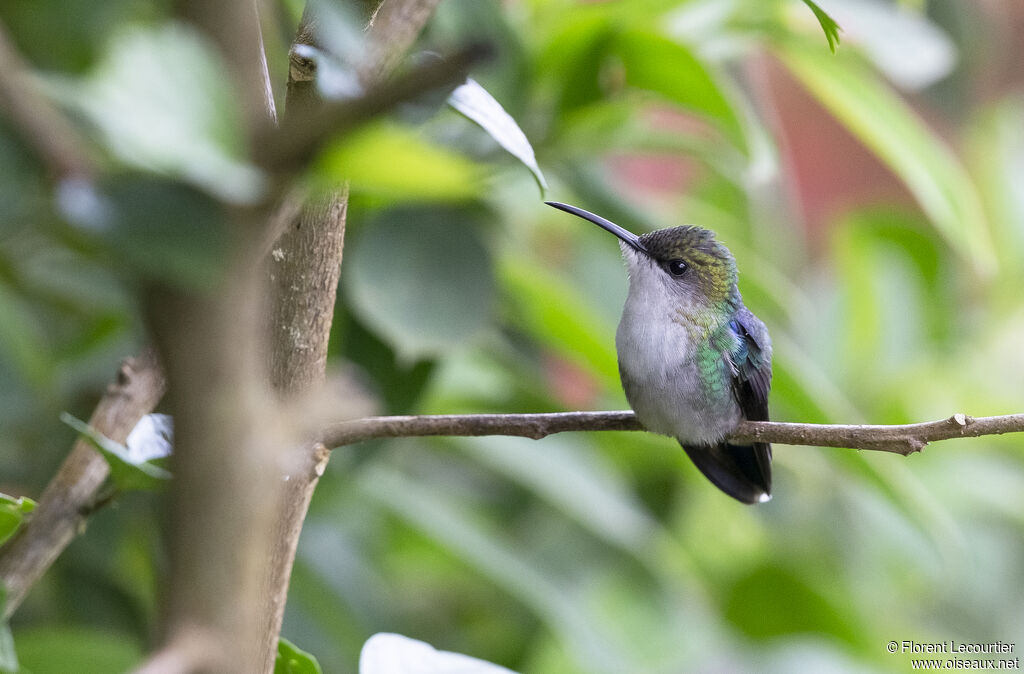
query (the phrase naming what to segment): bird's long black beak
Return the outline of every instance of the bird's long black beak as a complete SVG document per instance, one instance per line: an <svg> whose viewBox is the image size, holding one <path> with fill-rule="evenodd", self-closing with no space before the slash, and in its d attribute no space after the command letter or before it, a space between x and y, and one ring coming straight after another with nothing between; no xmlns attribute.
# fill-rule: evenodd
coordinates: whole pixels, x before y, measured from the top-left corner
<svg viewBox="0 0 1024 674"><path fill-rule="evenodd" d="M638 236L618 225L602 217L590 212L564 203L551 201L545 201L546 204L555 208L577 216L593 223L612 233L620 239L641 253L648 254L647 250L640 241Z"/></svg>

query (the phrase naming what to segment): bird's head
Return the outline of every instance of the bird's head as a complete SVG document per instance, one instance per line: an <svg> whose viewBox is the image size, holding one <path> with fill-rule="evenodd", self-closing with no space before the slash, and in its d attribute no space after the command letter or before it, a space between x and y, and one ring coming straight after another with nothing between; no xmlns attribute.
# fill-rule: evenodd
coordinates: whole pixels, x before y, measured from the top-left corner
<svg viewBox="0 0 1024 674"><path fill-rule="evenodd" d="M617 236L629 269L631 285L647 294L654 292L677 298L683 306L701 305L709 309L738 301L737 279L738 275L735 260L726 246L716 240L713 232L697 226L687 225L657 230L639 236L593 213L560 202L545 202L550 206L577 216L596 224Z"/></svg>

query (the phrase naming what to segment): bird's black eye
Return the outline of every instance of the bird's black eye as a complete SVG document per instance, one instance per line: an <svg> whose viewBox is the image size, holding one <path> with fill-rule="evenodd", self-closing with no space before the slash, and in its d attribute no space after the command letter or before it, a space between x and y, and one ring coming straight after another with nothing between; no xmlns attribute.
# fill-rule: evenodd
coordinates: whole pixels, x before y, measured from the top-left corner
<svg viewBox="0 0 1024 674"><path fill-rule="evenodd" d="M679 259L675 259L668 262L668 271L674 276L680 276L684 274L688 267L685 261Z"/></svg>

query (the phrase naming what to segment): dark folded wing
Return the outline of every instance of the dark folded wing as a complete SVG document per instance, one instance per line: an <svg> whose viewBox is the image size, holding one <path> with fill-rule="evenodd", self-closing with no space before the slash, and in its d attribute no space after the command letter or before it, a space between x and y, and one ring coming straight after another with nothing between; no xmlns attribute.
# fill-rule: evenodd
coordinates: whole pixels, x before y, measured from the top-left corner
<svg viewBox="0 0 1024 674"><path fill-rule="evenodd" d="M771 383L772 372L771 365L771 342L764 324L747 309L743 308L736 315L730 325L739 339L739 346L731 356L735 367L733 381L733 391L745 417L750 420L768 420L768 395Z"/></svg>
<svg viewBox="0 0 1024 674"><path fill-rule="evenodd" d="M738 346L731 355L734 367L733 391L745 419L757 421L769 420L768 395L771 383L771 342L765 325L744 307L735 316L730 326L738 338ZM771 446L767 443L754 443L748 446L726 444L715 451L705 453L702 471L723 490L742 501L750 503L754 499L761 500L757 493L760 489L768 497L771 489ZM725 473L731 474L732 481L738 480L739 484L722 485ZM717 479L711 476L718 472Z"/></svg>

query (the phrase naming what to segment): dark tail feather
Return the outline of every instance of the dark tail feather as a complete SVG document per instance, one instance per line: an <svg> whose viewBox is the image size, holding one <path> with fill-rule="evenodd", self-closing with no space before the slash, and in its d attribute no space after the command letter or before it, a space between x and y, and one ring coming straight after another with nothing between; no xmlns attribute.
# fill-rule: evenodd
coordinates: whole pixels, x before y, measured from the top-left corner
<svg viewBox="0 0 1024 674"><path fill-rule="evenodd" d="M716 445L692 445L683 447L690 458L700 471L714 484L725 493L744 503L751 504L764 502L770 499L771 489L771 448L769 444L761 443L744 446L732 445L724 442Z"/></svg>

